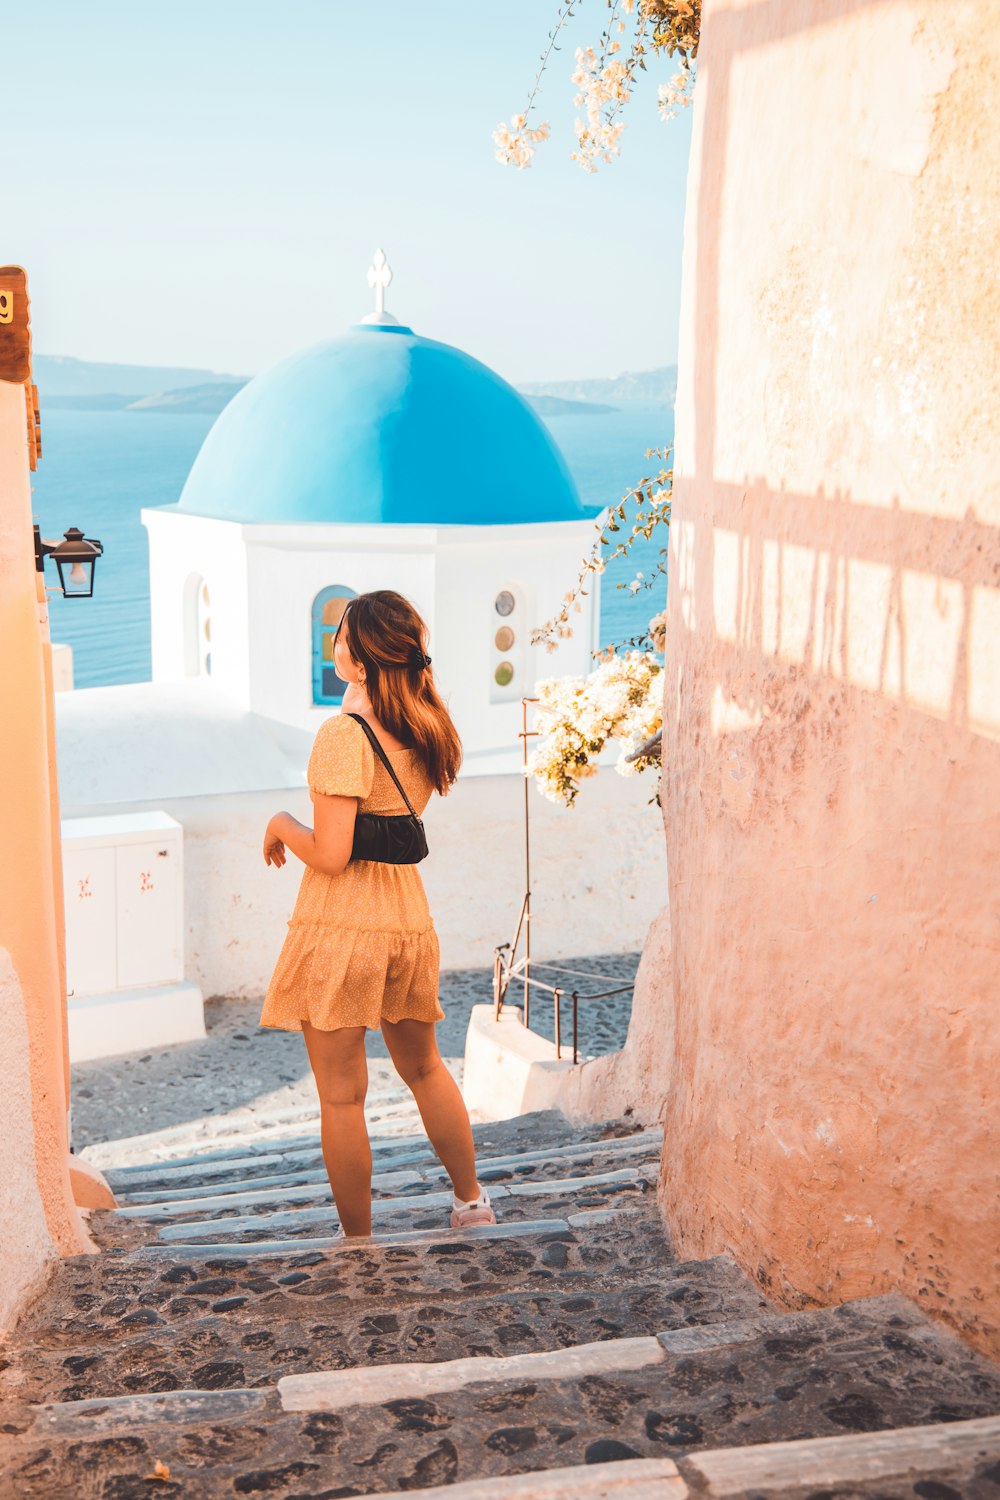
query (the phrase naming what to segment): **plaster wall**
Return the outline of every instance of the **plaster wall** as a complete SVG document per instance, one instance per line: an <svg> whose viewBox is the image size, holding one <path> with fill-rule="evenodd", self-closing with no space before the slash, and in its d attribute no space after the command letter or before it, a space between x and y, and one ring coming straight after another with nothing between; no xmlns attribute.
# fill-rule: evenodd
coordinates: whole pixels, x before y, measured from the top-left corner
<svg viewBox="0 0 1000 1500"><path fill-rule="evenodd" d="M1000 397L998 244L1000 17L990 1L705 0L686 229L665 703L666 816L673 949L655 1005L668 1007L675 1043L659 1082L667 1104L662 1199L681 1256L730 1251L788 1305L836 1302L897 1287L984 1349L1000 1353L997 1078L1000 1074L997 874L1000 840L1000 495L994 426Z"/></svg>
<svg viewBox="0 0 1000 1500"><path fill-rule="evenodd" d="M47 611L35 568L23 386L0 382L0 640L0 699L4 706L4 732L0 739L0 806L5 834L5 856L0 868L0 1067L5 1085L0 1093L0 1137L4 1145L4 1167L0 1189L0 1333L10 1326L22 1301L56 1255L94 1249L73 1200L68 1151L64 965L61 952L61 876L51 708L51 664L47 642Z"/></svg>
<svg viewBox="0 0 1000 1500"><path fill-rule="evenodd" d="M666 871L658 809L649 805L651 778L622 778L610 767L602 768L574 809L557 808L529 787L532 834L534 949L537 956L557 957L639 949L662 895ZM184 827L185 976L208 997L263 995L284 939L303 866L293 857L283 869L264 865L261 848L268 817L283 807L311 827L312 805L307 788L168 799L116 805L115 813L161 808ZM495 944L512 939L523 892L523 778L519 775L462 777L445 799L432 798L425 817L431 855L419 866L440 940L443 968L490 967ZM533 1023L544 1030L552 1020L543 1001ZM69 809L75 817L101 813L82 804Z"/></svg>
<svg viewBox="0 0 1000 1500"><path fill-rule="evenodd" d="M20 1305L44 1276L58 1254L47 1223L36 1171L30 1050L24 994L8 951L0 948L0 1065L3 1069L2 1127L4 1136L5 1170L0 1176L0 1286L0 1337L16 1322Z"/></svg>
<svg viewBox="0 0 1000 1500"><path fill-rule="evenodd" d="M312 601L320 590L335 583L358 592L391 586L411 599L428 622L435 673L464 739L466 774L479 772L478 757L495 770L498 756L505 770L520 762L520 696L532 693L537 677L590 671L599 596L596 580L589 592L574 634L552 653L530 645L530 629L556 613L595 534L593 521L494 526L245 525L163 509L141 512L149 533L153 680L160 683L187 675L185 638L193 623L189 581L200 574L210 589L212 684L259 715L314 732L332 709L312 702ZM509 654L516 674L500 703L493 674L499 659ZM493 605L504 587L519 596L514 616L500 618ZM510 653L497 652L493 637L501 624L510 624L517 639Z"/></svg>
<svg viewBox="0 0 1000 1500"><path fill-rule="evenodd" d="M249 580L248 642L251 665L251 709L266 716L315 731L336 708L312 703L312 603L322 588L339 583L358 593L387 586L387 577L426 614L432 613L434 557L425 532L408 547L393 546L389 558L373 546L366 546L360 528L352 528L353 536L327 526L298 527L283 540L277 528L244 528Z"/></svg>
<svg viewBox="0 0 1000 1500"><path fill-rule="evenodd" d="M599 607L599 585L596 576L571 637L561 641L553 652L530 644L530 631L557 613L596 534L592 521L481 528L458 528L441 534L436 560L433 653L435 669L464 742L463 775L476 774L481 761L496 765L498 752L505 757L504 769L513 769L521 763L522 696L532 696L540 678L591 672ZM516 675L503 695L498 692L493 673L500 659L510 659ZM494 601L503 589L514 593L515 611L505 618L497 614ZM499 652L494 644L496 632L504 624L514 630L515 642L509 652Z"/></svg>
<svg viewBox="0 0 1000 1500"><path fill-rule="evenodd" d="M248 629L248 592L247 559L242 537L243 527L233 522L178 514L156 508L143 508L140 515L148 533L152 679L157 682L190 676L187 643L188 632L196 625L193 593L188 583L199 574L208 586L213 681L245 705L250 695L251 668Z"/></svg>

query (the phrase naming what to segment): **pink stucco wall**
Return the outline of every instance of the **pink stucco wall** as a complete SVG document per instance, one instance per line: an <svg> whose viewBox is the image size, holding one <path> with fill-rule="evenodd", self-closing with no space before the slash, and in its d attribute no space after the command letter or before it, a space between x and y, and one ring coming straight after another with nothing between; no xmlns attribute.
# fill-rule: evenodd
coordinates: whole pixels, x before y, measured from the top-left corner
<svg viewBox="0 0 1000 1500"><path fill-rule="evenodd" d="M1000 501L998 316L1000 12L989 0L705 0L686 233L665 710L666 819L671 913L673 1056L661 1079L667 1102L662 1203L682 1255L729 1250L781 1301L828 1303L897 1287L983 1348L1000 1353L997 1079L1000 1075Z"/></svg>

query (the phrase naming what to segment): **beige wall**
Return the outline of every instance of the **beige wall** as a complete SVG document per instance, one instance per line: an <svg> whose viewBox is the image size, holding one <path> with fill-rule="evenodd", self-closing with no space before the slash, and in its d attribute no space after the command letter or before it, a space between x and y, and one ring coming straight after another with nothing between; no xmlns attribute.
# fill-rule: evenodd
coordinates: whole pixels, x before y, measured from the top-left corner
<svg viewBox="0 0 1000 1500"><path fill-rule="evenodd" d="M42 632L32 540L32 519L23 386L0 382L0 673L3 731L0 737L0 811L4 832L4 854L0 869L0 1133L5 1157L0 1182L0 1334L9 1328L25 1298L56 1256L93 1248L73 1199L66 1125L67 1094L59 826L49 690L50 663Z"/></svg>
<svg viewBox="0 0 1000 1500"><path fill-rule="evenodd" d="M1000 499L997 422L1000 13L990 1L705 0L686 235L665 715L666 815L672 932L673 1059L660 1075L667 1105L662 1200L682 1256L729 1250L780 1300L832 1302L898 1287L985 1349L1000 1352L997 1081L1000 953Z"/></svg>

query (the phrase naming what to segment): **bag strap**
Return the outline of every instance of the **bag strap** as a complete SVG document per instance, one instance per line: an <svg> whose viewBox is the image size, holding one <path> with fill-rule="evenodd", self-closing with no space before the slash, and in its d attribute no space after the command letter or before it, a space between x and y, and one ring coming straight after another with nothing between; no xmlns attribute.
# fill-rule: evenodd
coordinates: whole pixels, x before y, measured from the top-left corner
<svg viewBox="0 0 1000 1500"><path fill-rule="evenodd" d="M420 819L377 737L371 727L363 717L350 711L347 715L355 720L361 727L366 735L375 753L382 762L396 786L406 805L412 817L419 823Z"/></svg>

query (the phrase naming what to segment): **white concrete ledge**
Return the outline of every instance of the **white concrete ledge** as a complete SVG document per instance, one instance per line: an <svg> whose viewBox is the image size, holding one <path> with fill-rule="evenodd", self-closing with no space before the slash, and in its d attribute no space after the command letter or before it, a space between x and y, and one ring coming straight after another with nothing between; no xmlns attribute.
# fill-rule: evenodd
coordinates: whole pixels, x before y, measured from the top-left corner
<svg viewBox="0 0 1000 1500"><path fill-rule="evenodd" d="M71 998L67 1006L70 1061L75 1064L147 1049L204 1039L206 1035L202 991L198 985L187 982Z"/></svg>
<svg viewBox="0 0 1000 1500"><path fill-rule="evenodd" d="M286 1376L277 1381L279 1395L285 1411L331 1411L445 1392L484 1382L545 1379L572 1379L632 1371L663 1361L665 1354L655 1335L594 1342L561 1349L510 1356L472 1356L449 1361L386 1365Z"/></svg>
<svg viewBox="0 0 1000 1500"><path fill-rule="evenodd" d="M473 1006L466 1038L462 1092L471 1117L475 1121L503 1120L533 1111L560 1107L568 1075L576 1069L570 1057L557 1058L555 1045L523 1025L521 1009L506 1004L497 1021L492 1004Z"/></svg>
<svg viewBox="0 0 1000 1500"><path fill-rule="evenodd" d="M553 1217L534 1220L519 1220L470 1226L459 1229L400 1230L361 1236L346 1237L339 1231L332 1236L253 1241L158 1244L145 1244L135 1252L138 1258L201 1263L208 1260L292 1257L313 1252L342 1251L369 1248L430 1245L487 1239L514 1238L571 1232L568 1218Z"/></svg>
<svg viewBox="0 0 1000 1500"><path fill-rule="evenodd" d="M162 1422L173 1428L183 1424L234 1421L260 1411L267 1405L270 1389L227 1388L213 1391L192 1390L87 1399L73 1402L45 1404L34 1408L36 1429L47 1438L94 1438L111 1436Z"/></svg>
<svg viewBox="0 0 1000 1500"><path fill-rule="evenodd" d="M578 1466L506 1476L494 1476L418 1491L423 1500L685 1500L688 1490L674 1463L667 1459L636 1459L589 1466ZM414 1491L373 1494L368 1500L410 1500Z"/></svg>
<svg viewBox="0 0 1000 1500"><path fill-rule="evenodd" d="M1000 1459L1000 1416L836 1437L798 1440L708 1451L687 1456L685 1471L695 1471L706 1485L713 1500L782 1488L802 1490L848 1484L854 1487L864 1483L929 1478L972 1463Z"/></svg>

